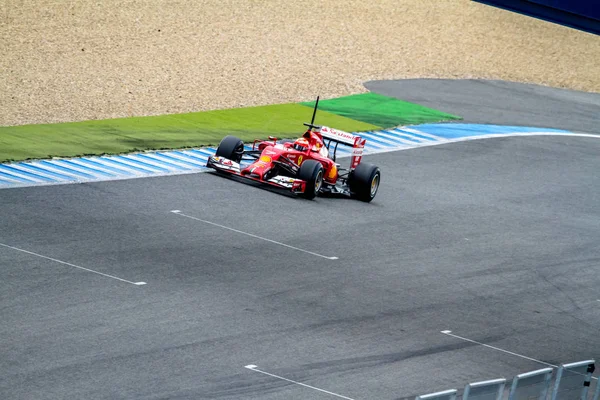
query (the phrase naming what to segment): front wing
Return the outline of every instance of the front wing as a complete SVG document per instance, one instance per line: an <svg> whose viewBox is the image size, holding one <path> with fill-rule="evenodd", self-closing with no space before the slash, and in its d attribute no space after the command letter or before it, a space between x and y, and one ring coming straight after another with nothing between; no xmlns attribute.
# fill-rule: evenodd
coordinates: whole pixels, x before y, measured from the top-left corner
<svg viewBox="0 0 600 400"><path fill-rule="evenodd" d="M269 185L275 187L288 190L294 193L304 193L306 186L306 182L299 179L278 175L266 180L247 174L246 175L241 173L242 168L240 164L236 162L220 156L210 156L207 162L207 167L245 179Z"/></svg>

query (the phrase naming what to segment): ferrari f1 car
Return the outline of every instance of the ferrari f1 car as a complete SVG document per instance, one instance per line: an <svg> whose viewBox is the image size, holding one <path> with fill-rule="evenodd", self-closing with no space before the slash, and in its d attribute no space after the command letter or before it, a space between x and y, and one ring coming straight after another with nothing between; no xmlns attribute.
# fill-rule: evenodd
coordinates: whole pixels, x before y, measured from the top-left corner
<svg viewBox="0 0 600 400"><path fill-rule="evenodd" d="M279 140L271 135L268 140L254 140L251 150L245 150L243 140L233 136L227 136L222 139L214 156L208 157L207 166L221 173L231 175L283 189L310 199L319 194L341 194L367 202L373 201L379 187L381 174L378 166L361 162L366 139L340 130L314 124L319 99L317 98L311 123L303 123L309 129L297 140ZM336 156L338 145L353 147L349 169L343 169L336 161Z"/></svg>

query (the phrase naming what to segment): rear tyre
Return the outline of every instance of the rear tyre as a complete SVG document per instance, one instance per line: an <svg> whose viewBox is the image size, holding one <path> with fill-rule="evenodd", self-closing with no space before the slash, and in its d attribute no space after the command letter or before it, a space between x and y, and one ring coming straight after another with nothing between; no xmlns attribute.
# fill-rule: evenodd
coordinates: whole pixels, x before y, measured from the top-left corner
<svg viewBox="0 0 600 400"><path fill-rule="evenodd" d="M324 169L321 163L317 161L313 160L306 160L301 164L300 169L298 174L298 178L306 182L306 187L303 196L307 199L313 199L321 189L323 182Z"/></svg>
<svg viewBox="0 0 600 400"><path fill-rule="evenodd" d="M225 136L221 141L216 151L216 156L223 157L235 162L239 163L243 155L244 149L244 145L242 140L236 137L232 136Z"/></svg>
<svg viewBox="0 0 600 400"><path fill-rule="evenodd" d="M362 201L368 202L372 201L377 193L379 187L381 174L379 168L374 165L366 163L360 163L350 174L348 182L352 197Z"/></svg>
<svg viewBox="0 0 600 400"><path fill-rule="evenodd" d="M296 142L295 141L291 139L282 139L278 141L279 144L292 143Z"/></svg>

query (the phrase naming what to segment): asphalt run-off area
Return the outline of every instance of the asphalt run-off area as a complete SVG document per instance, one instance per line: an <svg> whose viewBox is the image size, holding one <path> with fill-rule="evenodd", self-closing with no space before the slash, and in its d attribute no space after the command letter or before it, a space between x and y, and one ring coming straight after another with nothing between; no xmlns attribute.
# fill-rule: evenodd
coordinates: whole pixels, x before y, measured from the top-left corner
<svg viewBox="0 0 600 400"><path fill-rule="evenodd" d="M550 366L600 357L600 246L600 173L600 95L494 81L409 80L366 83L367 89L465 117L461 123L483 123L559 129L586 135L506 136L431 145L367 155L364 160L378 165L382 172L381 188L374 201L368 204L348 199L320 197L307 201L227 179L210 172L73 184L0 189L0 320L0 399L118 398L171 399L311 399L392 400L463 386L469 382L499 378Z"/></svg>

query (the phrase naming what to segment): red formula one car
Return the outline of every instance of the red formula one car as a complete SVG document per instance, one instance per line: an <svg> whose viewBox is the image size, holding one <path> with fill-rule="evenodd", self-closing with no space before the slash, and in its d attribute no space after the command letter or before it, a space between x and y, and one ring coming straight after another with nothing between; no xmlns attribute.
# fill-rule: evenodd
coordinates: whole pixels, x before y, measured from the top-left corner
<svg viewBox="0 0 600 400"><path fill-rule="evenodd" d="M318 193L346 195L367 202L373 200L379 188L381 172L377 166L361 162L363 151L366 141L359 136L324 126L313 125L318 105L318 97L311 122L307 124L308 130L297 140L279 140L271 135L267 141L255 140L251 150L245 150L243 140L233 136L226 136L220 143L214 156L208 157L207 166L217 171L290 191L312 200ZM353 148L349 169L343 169L336 161L337 145L345 145ZM242 160L252 161L251 165L242 166Z"/></svg>

